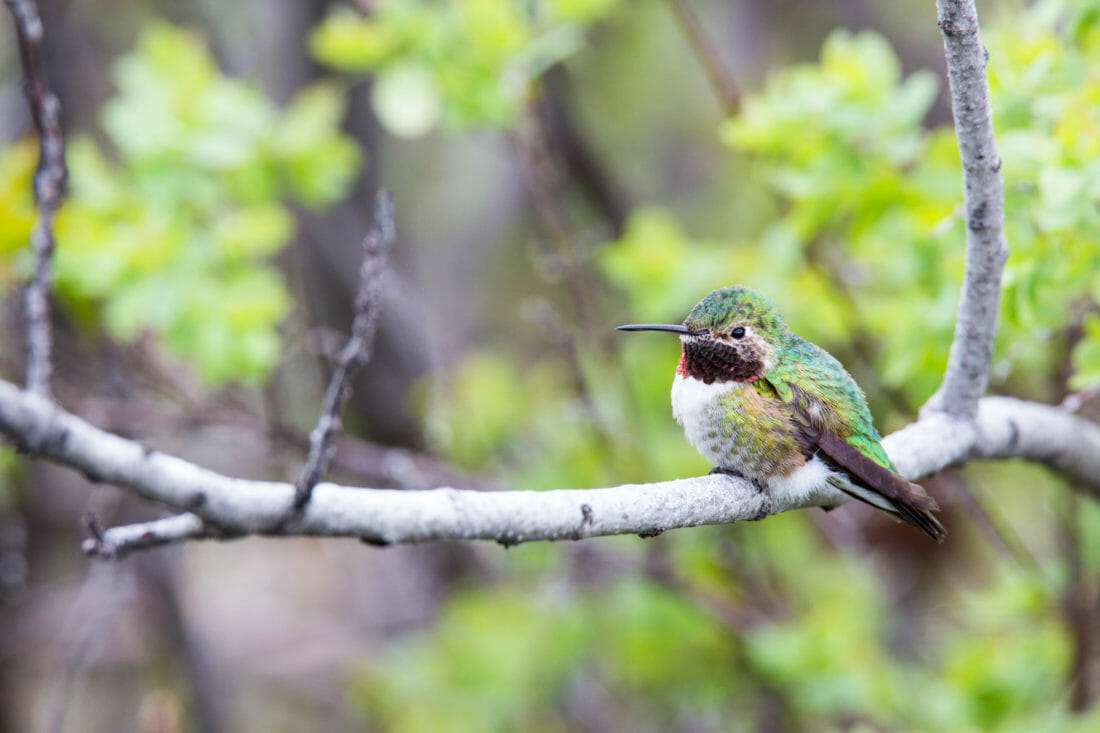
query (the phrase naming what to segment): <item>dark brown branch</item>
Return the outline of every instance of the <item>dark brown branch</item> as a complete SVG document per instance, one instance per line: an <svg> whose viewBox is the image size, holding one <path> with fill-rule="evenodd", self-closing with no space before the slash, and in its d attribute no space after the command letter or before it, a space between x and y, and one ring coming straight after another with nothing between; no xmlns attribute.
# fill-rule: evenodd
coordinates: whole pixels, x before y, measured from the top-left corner
<svg viewBox="0 0 1100 733"><path fill-rule="evenodd" d="M737 85L732 76L726 68L717 50L711 42L697 16L686 0L667 0L702 67L726 115L731 117L740 111L740 96Z"/></svg>
<svg viewBox="0 0 1100 733"><path fill-rule="evenodd" d="M946 472L940 480L954 485L956 495L976 526L1000 555L1016 563L1022 568L1031 571L1041 571L1041 565L1014 530L1004 520L1003 516L993 514L995 510L987 507L978 498L967 480L958 472Z"/></svg>
<svg viewBox="0 0 1100 733"><path fill-rule="evenodd" d="M324 397L321 414L317 424L310 435L310 449L307 461L295 486L294 509L301 510L310 500L313 488L326 472L332 455L332 437L341 427L339 412L350 393L350 377L357 368L369 360L371 343L375 332L381 307L382 293L381 283L387 253L396 237L392 194L382 190L377 197L373 224L363 241L364 254L360 272L360 282L355 301L355 315L348 341L337 356L335 367Z"/></svg>
<svg viewBox="0 0 1100 733"><path fill-rule="evenodd" d="M1092 696L1091 671L1095 640L1093 610L1095 603L1095 588L1084 568L1081 527L1081 498L1078 491L1067 493L1068 507L1063 516L1061 536L1063 541L1063 553L1069 573L1068 583L1062 601L1064 616L1073 644L1073 654L1069 672L1070 710L1079 713L1090 708Z"/></svg>
<svg viewBox="0 0 1100 733"><path fill-rule="evenodd" d="M52 257L54 248L53 219L62 199L67 178L64 139L60 122L60 103L48 86L42 62L43 27L34 0L5 0L14 18L23 75L22 84L34 124L39 134L40 154L34 182L37 217L31 238L36 257L34 276L25 293L28 349L27 366L27 389L48 398L50 394L52 336L51 332L49 298L52 285Z"/></svg>
<svg viewBox="0 0 1100 733"><path fill-rule="evenodd" d="M563 181L563 169L548 146L545 131L535 111L531 110L512 135L515 152L538 221L544 231L560 275L569 289L576 308L577 319L581 324L591 322L594 311L586 270L573 242L568 212L561 204Z"/></svg>
<svg viewBox="0 0 1100 733"><path fill-rule="evenodd" d="M563 67L559 65L549 70L544 77L543 92L536 101L537 116L545 131L548 145L559 154L568 170L571 180L577 183L608 221L614 237L619 238L623 235L627 219L633 206L628 197L600 159L565 106L568 78Z"/></svg>

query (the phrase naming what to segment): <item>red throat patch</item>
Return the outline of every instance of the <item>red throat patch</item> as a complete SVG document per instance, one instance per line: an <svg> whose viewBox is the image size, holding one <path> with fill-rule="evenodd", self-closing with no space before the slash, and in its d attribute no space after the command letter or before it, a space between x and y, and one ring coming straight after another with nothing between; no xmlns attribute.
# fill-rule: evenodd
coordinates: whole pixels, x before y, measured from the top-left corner
<svg viewBox="0 0 1100 733"><path fill-rule="evenodd" d="M676 369L676 373L681 376L686 377L690 376L688 373L686 361L686 354L682 351L680 360Z"/></svg>

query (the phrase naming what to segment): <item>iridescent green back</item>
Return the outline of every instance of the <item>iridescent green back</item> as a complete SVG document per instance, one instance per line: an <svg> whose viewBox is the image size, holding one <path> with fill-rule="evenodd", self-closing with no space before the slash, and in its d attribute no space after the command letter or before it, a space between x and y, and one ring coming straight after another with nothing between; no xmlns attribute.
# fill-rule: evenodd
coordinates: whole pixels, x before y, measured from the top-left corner
<svg viewBox="0 0 1100 733"><path fill-rule="evenodd" d="M775 367L765 377L774 384L778 382L792 384L811 397L820 401L827 407L826 418L831 430L880 465L891 470L896 470L881 444L881 437L874 426L864 393L840 363L826 351L788 331L781 342Z"/></svg>

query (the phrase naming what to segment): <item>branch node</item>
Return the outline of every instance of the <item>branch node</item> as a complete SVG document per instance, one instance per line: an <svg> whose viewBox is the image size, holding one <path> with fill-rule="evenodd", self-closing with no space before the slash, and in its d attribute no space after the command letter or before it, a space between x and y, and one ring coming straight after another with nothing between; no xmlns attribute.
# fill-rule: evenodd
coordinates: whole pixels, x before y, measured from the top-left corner
<svg viewBox="0 0 1100 733"><path fill-rule="evenodd" d="M594 513L590 505L586 504L582 504L580 508L582 516L582 519L580 525L579 530L583 531L587 527L592 526L594 519Z"/></svg>
<svg viewBox="0 0 1100 733"><path fill-rule="evenodd" d="M107 540L104 532L95 515L89 512L83 515L82 522L90 536L82 542L81 549L85 555L109 560L118 559L119 555L119 548Z"/></svg>

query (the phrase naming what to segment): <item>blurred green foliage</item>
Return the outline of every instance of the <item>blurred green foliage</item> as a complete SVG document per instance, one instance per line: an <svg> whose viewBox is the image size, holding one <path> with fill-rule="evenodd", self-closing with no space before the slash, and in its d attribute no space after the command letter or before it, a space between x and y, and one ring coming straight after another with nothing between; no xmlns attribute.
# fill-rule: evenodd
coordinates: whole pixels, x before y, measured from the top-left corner
<svg viewBox="0 0 1100 733"><path fill-rule="evenodd" d="M536 78L544 71L582 47L585 27L604 18L619 4L618 0L539 0L530 3L511 0L446 0L439 2L413 0L409 2L380 2L368 18L342 7L319 25L312 38L312 50L318 59L334 68L355 72L374 71L372 102L377 117L393 135L418 138L441 122L450 129L462 129L478 126L507 127L514 124Z"/></svg>
<svg viewBox="0 0 1100 733"><path fill-rule="evenodd" d="M921 123L937 95L937 80L927 71L903 79L897 58L887 42L875 33L838 31L826 40L819 63L782 68L759 93L746 95L743 112L726 123L721 135L736 150L750 156L756 177L765 181L782 203L782 216L746 243L692 241L668 214L652 209L635 212L625 237L602 254L607 276L625 290L641 317L676 320L709 287L740 280L770 294L797 329L812 340L836 344L864 332L883 345L875 366L883 381L918 406L937 386L947 359L963 263L959 158L952 128L926 129ZM1035 342L1065 342L1074 325L1084 323L1084 335L1072 348L1074 390L1100 380L1096 317L1087 310L1100 294L1100 250L1093 235L1100 224L1100 49L1094 13L1080 12L1066 25L1056 3L1040 3L1010 28L998 28L988 33L990 82L1006 190L1006 232L1013 252L1006 271L995 380L1019 393L1049 400L1061 366L1059 348L1033 349Z"/></svg>
<svg viewBox="0 0 1100 733"><path fill-rule="evenodd" d="M38 148L31 140L25 140L14 145L6 151L0 151L0 293L4 292L18 273L14 263L18 258L26 255L35 216L31 186L32 179L38 159Z"/></svg>
<svg viewBox="0 0 1100 733"><path fill-rule="evenodd" d="M557 549L519 547L512 556L539 556L547 566L509 580L509 590L473 590L454 601L437 627L368 668L358 682L364 711L383 730L431 730L452 714L479 730L566 730L581 704L576 686L595 688L613 729L666 730L670 728L832 730L1095 730L1100 713L1071 714L1067 702L1074 644L1060 605L1065 580L1058 548L1044 545L1062 512L1053 501L1065 488L1047 475L968 468L974 485L996 482L997 503L1043 552L1040 571L982 553L965 558L973 537L960 516L949 548L967 581L961 586L914 593L906 559L877 560L830 551L807 513L773 517L756 525L683 531L658 541L671 556L673 583L632 575L578 591L564 604L554 583L569 563ZM924 126L941 88L926 70L904 76L891 44L875 33L838 31L827 37L818 62L779 69L722 127L720 137L751 166L744 185L765 182L780 214L761 231L738 233L726 241L694 238L669 210L650 206L633 211L623 236L597 252L593 264L624 297L633 320L676 322L709 289L740 281L770 294L799 333L857 359L895 395L893 418L913 410L939 386L952 337L965 240L959 155L952 128ZM987 34L994 110L1004 164L1009 261L995 367L996 388L1040 399L1058 399L1067 358L1075 369L1070 388L1095 383L1100 365L1100 318L1091 312L1100 293L1100 248L1094 240L1100 188L1093 183L1099 139L1100 12L1048 1L1009 17ZM481 351L444 376L428 414L437 447L471 469L490 470L504 456L509 483L527 489L658 479L706 471L668 414L667 392L678 353L674 340L628 336L612 351L579 337L573 356L546 355L520 368L513 357ZM495 656L530 658L539 670L512 671L505 683L481 684L453 696L457 679L486 679L466 666L493 648ZM640 542L600 541L596 551L643 567L654 549ZM1097 545L1100 511L1091 502L1081 520L1086 548ZM501 643L500 627L528 629L524 641ZM763 609L767 616L737 623L737 609ZM733 561L715 556L730 536L738 549ZM1086 564L1095 573L1100 557L1088 550ZM1076 323L1084 326L1079 342L1069 341Z"/></svg>
<svg viewBox="0 0 1100 733"><path fill-rule="evenodd" d="M1100 712L1071 715L1066 702L1073 641L1059 604L1069 575L1050 527L1064 523L1059 480L1014 465L967 469L974 486L997 485L997 505L1041 560L1037 569L988 553L961 517L951 525L952 576L907 547L838 552L806 511L739 526L681 531L651 542L622 538L585 542L591 564L613 567L592 583L571 578L579 553L545 545L514 548L499 586L465 588L447 602L437 625L367 660L351 684L365 720L383 730L566 730L604 715L607 729L822 730L1097 730ZM942 89L929 71L905 75L889 42L874 33L837 31L826 39L818 62L779 69L721 128L720 137L748 167L730 189L766 186L779 215L762 229L706 240L662 206L636 208L621 237L596 251L590 264L638 320L677 321L709 289L739 281L770 294L799 333L848 357L877 406L891 392L886 421L906 418L939 384L951 339L965 240L958 152L952 130L924 123ZM119 94L103 112L110 153L86 137L71 145L72 195L59 220L58 289L71 306L121 339L152 331L212 382L263 379L280 356L276 327L291 303L269 259L294 232L286 200L321 207L343 196L360 156L338 129L345 99L340 86L310 86L282 111L252 87L223 76L195 37L157 25L116 69ZM1074 389L1100 380L1100 249L1095 242L1100 187L1100 1L1039 2L985 31L996 126L1004 167L1009 259L994 375L997 389L1049 401L1060 396L1069 358ZM433 447L463 469L504 473L511 487L537 489L618 484L702 473L708 469L670 418L667 394L678 354L673 338L625 335L610 345L575 325L568 347L527 353L483 346L437 377L425 402L425 426ZM458 0L434 2L379 2L372 17L337 10L318 26L311 39L315 57L340 70L372 73L374 110L389 131L412 138L433 129L512 128L538 87L538 74L580 49L587 30L628 10L616 0ZM24 142L0 154L0 286L25 269L34 147ZM1100 563L1100 509L1090 502L1081 510L1085 569L1094 575Z"/></svg>
<svg viewBox="0 0 1100 733"><path fill-rule="evenodd" d="M338 130L346 104L341 87L319 83L303 89L286 109L280 110L256 88L221 74L200 38L167 25L153 25L142 36L135 51L118 62L114 74L118 92L102 112L103 131L114 147L109 153L88 136L77 136L69 143L70 194L58 218L57 291L77 312L100 317L109 334L127 342L148 331L159 335L172 353L193 363L206 381L215 384L233 380L256 382L266 378L281 357L278 327L292 303L279 272L267 261L293 237L295 222L284 200L321 208L343 197L362 157L356 145ZM0 256L25 242L32 214L29 181L35 158L26 145L19 145L0 158L0 232Z"/></svg>
<svg viewBox="0 0 1100 733"><path fill-rule="evenodd" d="M902 79L900 64L886 40L868 31L857 35L838 30L825 41L819 64L790 67L777 73L760 93L746 96L743 113L730 121L723 130L724 139L737 150L750 154L761 177L785 203L785 213L758 237L761 244L738 247L741 257L734 265L741 278L776 293L790 319L812 339L830 342L858 330L872 333L885 345L878 368L887 384L903 389L913 404L919 404L939 384L954 323L955 297L963 269L962 224L957 212L960 203L959 158L952 130L927 131L921 124L938 91L937 79L926 71ZM788 309L782 283L806 281L817 291L812 298L800 293Z"/></svg>
<svg viewBox="0 0 1100 733"><path fill-rule="evenodd" d="M360 691L383 729L410 731L467 730L568 730L568 718L561 709L564 701L587 694L579 685L597 685L650 699L650 704L625 703L624 708L634 707L640 724L650 713L658 716L646 723L670 725L700 706L710 706L726 697L723 675L736 661L736 642L705 611L653 583L625 580L580 596L562 595L548 588L532 593L518 589L482 591L462 594L452 601L431 636L399 650L360 681Z"/></svg>

